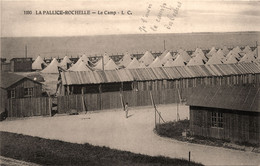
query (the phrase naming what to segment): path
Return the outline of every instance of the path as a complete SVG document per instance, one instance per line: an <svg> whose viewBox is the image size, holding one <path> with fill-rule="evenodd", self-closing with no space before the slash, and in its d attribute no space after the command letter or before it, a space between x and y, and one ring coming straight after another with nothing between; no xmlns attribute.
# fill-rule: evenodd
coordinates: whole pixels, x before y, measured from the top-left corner
<svg viewBox="0 0 260 166"><path fill-rule="evenodd" d="M201 145L186 143L159 137L153 132L154 124L154 112L152 107L144 107L142 108L130 108L129 116L130 114L132 116L126 120L124 112L120 110L114 111L113 110L96 113L85 114L72 116L42 117L27 118L23 120L4 121L0 123L0 130L18 133L46 138L55 139L76 143L85 143L87 142L94 145L107 146L112 148L150 155L160 155L175 158L188 158L188 152L191 151L191 158L193 161L200 162L207 165L260 165L260 155L256 153L248 152ZM162 113L163 118L167 121L176 119L176 105L162 105L157 107ZM181 106L180 117L182 119L188 117L188 107L184 106Z"/></svg>

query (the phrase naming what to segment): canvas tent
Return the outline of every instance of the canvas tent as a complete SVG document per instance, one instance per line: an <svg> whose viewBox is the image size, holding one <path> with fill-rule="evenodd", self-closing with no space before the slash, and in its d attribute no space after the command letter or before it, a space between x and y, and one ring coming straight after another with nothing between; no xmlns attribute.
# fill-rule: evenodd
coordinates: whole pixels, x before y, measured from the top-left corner
<svg viewBox="0 0 260 166"><path fill-rule="evenodd" d="M208 54L207 55L208 58L212 57L217 51L215 47L212 47Z"/></svg>
<svg viewBox="0 0 260 166"><path fill-rule="evenodd" d="M222 62L219 58L217 53L216 53L210 58L209 58L208 62L205 64L222 64Z"/></svg>
<svg viewBox="0 0 260 166"><path fill-rule="evenodd" d="M67 70L67 64L72 64L72 63L68 57L69 56L65 56L62 61L61 61L59 65L62 67L65 67Z"/></svg>
<svg viewBox="0 0 260 166"><path fill-rule="evenodd" d="M135 69L140 67L140 64L138 60L134 57L132 61L128 64L126 68L129 69Z"/></svg>
<svg viewBox="0 0 260 166"><path fill-rule="evenodd" d="M227 61L223 63L227 64L231 64L239 62L238 61L236 57L235 58L235 54L231 54L227 56Z"/></svg>
<svg viewBox="0 0 260 166"><path fill-rule="evenodd" d="M229 52L229 50L227 46L224 46L222 50L224 54L225 57Z"/></svg>
<svg viewBox="0 0 260 166"><path fill-rule="evenodd" d="M247 53L252 52L251 48L247 45L244 49L243 52Z"/></svg>
<svg viewBox="0 0 260 166"><path fill-rule="evenodd" d="M158 57L148 66L151 67L162 67L162 63L160 58Z"/></svg>
<svg viewBox="0 0 260 166"><path fill-rule="evenodd" d="M165 64L168 60L173 58L170 52L169 52L162 58L164 59L161 59L162 64Z"/></svg>
<svg viewBox="0 0 260 166"><path fill-rule="evenodd" d="M54 73L59 73L58 68L59 64L57 60L56 59L55 57L50 64L43 70L40 72L45 73L51 73L49 74Z"/></svg>
<svg viewBox="0 0 260 166"><path fill-rule="evenodd" d="M162 59L170 52L167 50L165 50L160 56L161 60Z"/></svg>
<svg viewBox="0 0 260 166"><path fill-rule="evenodd" d="M82 62L82 57L80 57L77 62L70 67L69 70L74 71L74 69L76 69L78 65Z"/></svg>
<svg viewBox="0 0 260 166"><path fill-rule="evenodd" d="M199 56L198 56L191 58L192 59L188 62L187 66L201 65L204 65L203 59Z"/></svg>
<svg viewBox="0 0 260 166"><path fill-rule="evenodd" d="M146 66L150 65L153 61L154 60L154 56L148 51L146 51L144 55L139 59L139 62L143 62Z"/></svg>
<svg viewBox="0 0 260 166"><path fill-rule="evenodd" d="M100 60L96 63L94 68L97 69L102 70L103 69L103 65L105 66L110 60L111 58L105 53L102 57L102 58L100 58ZM104 64L103 63L104 61ZM103 58L103 60L102 59Z"/></svg>
<svg viewBox="0 0 260 166"><path fill-rule="evenodd" d="M241 50L238 46L234 48L231 50L235 53L240 53L241 51Z"/></svg>
<svg viewBox="0 0 260 166"><path fill-rule="evenodd" d="M204 55L203 51L199 48L197 48L193 54L192 57L200 57L202 60L207 61L207 57Z"/></svg>
<svg viewBox="0 0 260 166"><path fill-rule="evenodd" d="M92 71L87 65L84 61L81 60L77 65L78 66L76 66L72 69L70 70L73 71Z"/></svg>
<svg viewBox="0 0 260 166"><path fill-rule="evenodd" d="M185 63L181 55L179 54L176 58L172 63L171 65L174 66L185 66Z"/></svg>
<svg viewBox="0 0 260 166"><path fill-rule="evenodd" d="M189 56L187 52L181 49L180 49L176 52L178 52L177 55L177 57L179 53L181 55L183 59L186 63L190 61L191 57Z"/></svg>
<svg viewBox="0 0 260 166"><path fill-rule="evenodd" d="M223 62L227 61L226 60L226 56L225 58L224 53L220 48L216 53L216 54L218 58L219 59Z"/></svg>
<svg viewBox="0 0 260 166"><path fill-rule="evenodd" d="M229 59L229 57L232 57L230 56L237 58L235 59L240 59L240 55L232 50L227 54L226 58Z"/></svg>
<svg viewBox="0 0 260 166"><path fill-rule="evenodd" d="M105 65L104 68L104 70L113 70L118 69L118 67L111 58Z"/></svg>
<svg viewBox="0 0 260 166"><path fill-rule="evenodd" d="M35 70L42 70L43 68L43 66L47 66L47 65L39 55L34 62L32 64L32 69Z"/></svg>
<svg viewBox="0 0 260 166"><path fill-rule="evenodd" d="M172 67L173 65L173 59L168 59L166 63L165 62L164 67Z"/></svg>
<svg viewBox="0 0 260 166"><path fill-rule="evenodd" d="M253 62L257 60L255 58L253 52L249 52L247 53L243 56L239 62Z"/></svg>
<svg viewBox="0 0 260 166"><path fill-rule="evenodd" d="M128 64L132 61L131 55L127 52L126 52L123 57L120 61L120 65L125 67L129 65Z"/></svg>

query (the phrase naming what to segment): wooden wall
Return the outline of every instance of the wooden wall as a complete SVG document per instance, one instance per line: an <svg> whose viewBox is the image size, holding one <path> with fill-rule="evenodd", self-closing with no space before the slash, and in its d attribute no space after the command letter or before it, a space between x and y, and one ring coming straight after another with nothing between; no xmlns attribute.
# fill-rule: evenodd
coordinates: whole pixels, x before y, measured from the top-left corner
<svg viewBox="0 0 260 166"><path fill-rule="evenodd" d="M31 97L40 97L42 94L42 85L34 82L35 81L32 81L28 79L23 79L12 86L8 88L8 90L15 89L15 98L21 98L25 97L24 94L24 88L33 88L33 96Z"/></svg>
<svg viewBox="0 0 260 166"><path fill-rule="evenodd" d="M229 140L239 142L260 143L260 113L252 112L239 111L231 110L217 109L201 107L197 107L191 106L190 109L190 128L192 135L197 135L206 137L210 137ZM211 115L213 111L222 112L223 114L224 126L221 128L211 127Z"/></svg>

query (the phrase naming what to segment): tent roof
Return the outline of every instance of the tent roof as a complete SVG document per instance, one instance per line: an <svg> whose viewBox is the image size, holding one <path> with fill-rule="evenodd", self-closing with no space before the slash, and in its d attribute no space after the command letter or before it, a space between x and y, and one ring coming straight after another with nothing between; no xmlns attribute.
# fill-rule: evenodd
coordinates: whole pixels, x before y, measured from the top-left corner
<svg viewBox="0 0 260 166"><path fill-rule="evenodd" d="M183 59L181 55L180 53L172 63L172 66L185 66L185 64Z"/></svg>
<svg viewBox="0 0 260 166"><path fill-rule="evenodd" d="M217 57L217 53L213 55L206 64L222 64L222 61Z"/></svg>
<svg viewBox="0 0 260 166"><path fill-rule="evenodd" d="M140 64L138 60L134 57L132 61L125 67L128 69L132 69L141 67L140 66Z"/></svg>
<svg viewBox="0 0 260 166"><path fill-rule="evenodd" d="M74 68L70 69L70 71L93 71L91 70L90 69L86 64L84 61L80 61Z"/></svg>
<svg viewBox="0 0 260 166"><path fill-rule="evenodd" d="M154 56L148 51L146 51L144 55L139 59L139 61L144 63L145 65L149 65L153 62L154 58Z"/></svg>
<svg viewBox="0 0 260 166"><path fill-rule="evenodd" d="M128 64L132 61L131 56L128 52L126 52L120 62L120 65L122 65L126 67L127 65L128 67Z"/></svg>
<svg viewBox="0 0 260 166"><path fill-rule="evenodd" d="M165 58L163 57L166 56L169 52L169 50L165 50L160 56L161 59Z"/></svg>
<svg viewBox="0 0 260 166"><path fill-rule="evenodd" d="M159 57L155 57L157 58L148 66L151 67L162 67L162 62L160 58Z"/></svg>
<svg viewBox="0 0 260 166"><path fill-rule="evenodd" d="M168 59L172 59L173 58L170 52L169 52L162 58L164 59L161 59L162 64L165 64L166 63Z"/></svg>
<svg viewBox="0 0 260 166"><path fill-rule="evenodd" d="M71 64L72 63L68 57L69 56L65 56L61 62L60 61L60 66L64 66L68 64L66 63L70 63Z"/></svg>
<svg viewBox="0 0 260 166"><path fill-rule="evenodd" d="M43 63L46 67L47 65L39 55L34 62L32 64L32 69L37 70L41 70L42 69L42 65Z"/></svg>
<svg viewBox="0 0 260 166"><path fill-rule="evenodd" d="M118 67L111 58L107 63L106 65L105 63L104 70L113 70L118 69Z"/></svg>
<svg viewBox="0 0 260 166"><path fill-rule="evenodd" d="M56 59L55 57L50 64L44 69L40 72L45 73L59 73L58 68L59 64L57 60Z"/></svg>
<svg viewBox="0 0 260 166"><path fill-rule="evenodd" d="M231 55L227 56L227 60L226 60L225 64L228 64L237 63L238 61L235 56L234 54L229 54Z"/></svg>
<svg viewBox="0 0 260 166"><path fill-rule="evenodd" d="M249 52L247 53L243 56L239 62L254 62L255 60L255 58L253 52Z"/></svg>
<svg viewBox="0 0 260 166"><path fill-rule="evenodd" d="M191 58L192 59L188 62L187 66L201 65L204 65L203 60L200 56L198 56Z"/></svg>

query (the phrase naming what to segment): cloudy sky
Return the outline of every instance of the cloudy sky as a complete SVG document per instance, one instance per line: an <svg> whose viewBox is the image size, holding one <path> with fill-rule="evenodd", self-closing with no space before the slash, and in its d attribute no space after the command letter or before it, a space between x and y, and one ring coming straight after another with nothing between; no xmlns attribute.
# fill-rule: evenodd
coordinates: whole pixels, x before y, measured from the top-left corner
<svg viewBox="0 0 260 166"><path fill-rule="evenodd" d="M174 0L87 0L67 1L69 0L44 1L28 0L24 1L12 0L1 0L1 37L8 37L33 36L69 36L92 35L121 34L134 34L157 33L178 33L201 32L223 32L246 31L260 31L260 1L214 1L201 0L199 1L185 0ZM96 14L84 15L36 15L36 11L53 11L55 10L79 10L100 12L109 11L116 11L117 15L100 15ZM168 16L174 13L172 9L177 9L178 12L172 21ZM23 11L32 11L32 15L25 15ZM132 15L125 14L127 11L131 11ZM140 29L145 26L146 32ZM123 15L117 13L124 11ZM155 29L150 27L157 27Z"/></svg>

